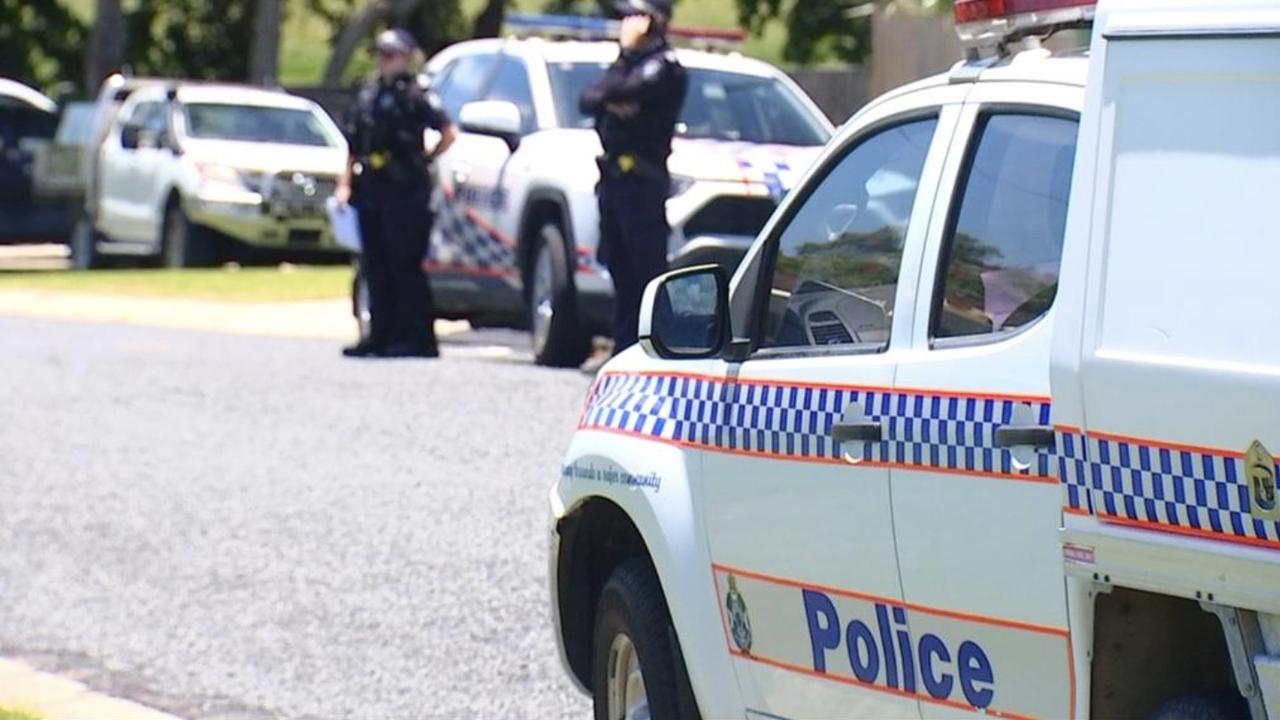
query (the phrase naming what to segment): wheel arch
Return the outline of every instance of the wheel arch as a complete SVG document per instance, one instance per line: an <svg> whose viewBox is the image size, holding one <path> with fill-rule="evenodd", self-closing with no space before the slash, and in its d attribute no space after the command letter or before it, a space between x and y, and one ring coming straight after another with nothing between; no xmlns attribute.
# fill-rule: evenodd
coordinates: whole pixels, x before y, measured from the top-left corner
<svg viewBox="0 0 1280 720"><path fill-rule="evenodd" d="M558 220L559 227L564 237L566 255L571 264L576 262L576 240L569 200L562 190L549 187L535 187L528 193L520 220L517 247L517 265L522 283L527 299L527 289L530 285L529 275L532 271L536 234L542 223L551 218ZM570 282L573 283L573 273L570 272Z"/></svg>
<svg viewBox="0 0 1280 720"><path fill-rule="evenodd" d="M657 573L651 553L637 525L620 505L603 496L594 496L585 500L557 523L556 530L560 538L560 549L553 569L556 586L556 611L559 618L560 645L566 666L581 687L589 690L592 686L592 646L596 611L600 592L613 570L627 560L640 557Z"/></svg>
<svg viewBox="0 0 1280 720"><path fill-rule="evenodd" d="M592 639L599 593L613 568L630 557L641 556L654 570L671 618L672 646L680 651L681 675L703 718L741 716L743 708L723 629L706 535L697 515L695 477L701 459L681 448L580 432L572 443L561 478L551 493L553 523L550 580L557 639L566 670L583 689L591 689ZM592 476L596 469L602 472L637 473L658 481L646 486Z"/></svg>
<svg viewBox="0 0 1280 720"><path fill-rule="evenodd" d="M1162 704L1184 695L1233 688L1232 660L1223 626L1217 617L1195 600L1117 586L1096 594L1093 608L1089 711L1092 717L1153 717Z"/></svg>

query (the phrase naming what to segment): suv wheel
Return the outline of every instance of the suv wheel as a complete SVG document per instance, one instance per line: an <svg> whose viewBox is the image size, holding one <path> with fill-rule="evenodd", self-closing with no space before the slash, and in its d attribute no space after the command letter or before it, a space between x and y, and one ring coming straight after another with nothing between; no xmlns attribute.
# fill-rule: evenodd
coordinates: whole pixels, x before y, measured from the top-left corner
<svg viewBox="0 0 1280 720"><path fill-rule="evenodd" d="M537 364L560 367L576 367L588 356L590 340L578 322L575 291L567 247L562 230L555 222L547 222L538 231L533 256L533 265L528 277L528 303L534 356Z"/></svg>
<svg viewBox="0 0 1280 720"><path fill-rule="evenodd" d="M646 720L650 718L698 718L698 712L692 698L666 604L658 580L650 566L643 559L633 558L620 565L605 584L599 599L593 640L592 681L595 720Z"/></svg>
<svg viewBox="0 0 1280 720"><path fill-rule="evenodd" d="M352 313L357 325L359 336L359 341L363 342L368 340L371 336L372 330L372 316L370 303L368 282L359 263L357 263L355 275L352 286Z"/></svg>
<svg viewBox="0 0 1280 720"><path fill-rule="evenodd" d="M73 227L69 240L70 260L70 269L80 271L102 267L102 260L97 251L97 234L89 217L86 212L80 216Z"/></svg>
<svg viewBox="0 0 1280 720"><path fill-rule="evenodd" d="M168 205L164 217L161 261L166 268L205 267L216 264L218 259L217 255L216 238L208 231L190 222L182 210L180 203L175 200Z"/></svg>

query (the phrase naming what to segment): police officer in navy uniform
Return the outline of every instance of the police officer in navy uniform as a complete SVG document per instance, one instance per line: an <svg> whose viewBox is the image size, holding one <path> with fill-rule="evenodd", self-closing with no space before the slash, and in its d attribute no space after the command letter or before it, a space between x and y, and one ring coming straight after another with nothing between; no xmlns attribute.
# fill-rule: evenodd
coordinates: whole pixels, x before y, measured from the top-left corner
<svg viewBox="0 0 1280 720"><path fill-rule="evenodd" d="M615 354L636 343L641 296L648 282L666 270L670 230L664 206L671 187L667 163L676 122L686 94L687 76L664 34L671 18L671 0L625 0L616 6L623 17L620 33L620 56L602 78L584 92L579 102L583 112L594 116L604 153L599 160L601 175L598 196L601 224L599 258L610 271L616 294L612 327Z"/></svg>
<svg viewBox="0 0 1280 720"><path fill-rule="evenodd" d="M432 159L449 148L457 134L434 93L421 85L413 72L420 54L411 35L403 29L391 29L379 34L375 42L379 77L363 86L348 123L349 161L334 195L342 203L352 203L358 211L362 245L361 268L368 283L371 318L371 335L343 352L348 357L438 357L438 349L433 327L434 315L430 286L422 265L427 250L433 217L430 208ZM441 140L430 153L424 148L424 132L428 127L441 132Z"/></svg>

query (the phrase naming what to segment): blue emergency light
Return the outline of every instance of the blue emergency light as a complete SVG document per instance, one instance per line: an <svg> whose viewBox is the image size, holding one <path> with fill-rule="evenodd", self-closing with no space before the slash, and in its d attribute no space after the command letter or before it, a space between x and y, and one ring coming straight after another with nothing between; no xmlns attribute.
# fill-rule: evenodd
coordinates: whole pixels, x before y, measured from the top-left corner
<svg viewBox="0 0 1280 720"><path fill-rule="evenodd" d="M618 21L599 16L583 16L548 14L510 13L505 16L505 25L514 35L523 36L570 37L581 40L612 40L618 37L620 25ZM728 47L733 48L745 41L746 33L736 29L727 29L673 26L667 29L668 36L676 41L684 41L690 44L705 46L710 49Z"/></svg>
<svg viewBox="0 0 1280 720"><path fill-rule="evenodd" d="M566 36L581 39L612 39L617 37L619 26L617 21L598 16L581 16L548 14L508 13L505 17L505 25L519 34L528 35Z"/></svg>

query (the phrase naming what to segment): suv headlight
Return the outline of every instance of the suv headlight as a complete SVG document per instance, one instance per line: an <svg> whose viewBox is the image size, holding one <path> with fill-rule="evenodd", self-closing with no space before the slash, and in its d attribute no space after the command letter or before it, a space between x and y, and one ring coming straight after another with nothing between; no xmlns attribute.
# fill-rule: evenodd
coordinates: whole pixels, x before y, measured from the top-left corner
<svg viewBox="0 0 1280 720"><path fill-rule="evenodd" d="M670 185L668 197L673 198L683 194L689 190L696 183L696 179L691 177L674 174L670 176Z"/></svg>
<svg viewBox="0 0 1280 720"><path fill-rule="evenodd" d="M228 186L237 190L255 192L263 195L265 187L271 176L269 173L235 168L231 166L214 163L197 163L196 167L203 185Z"/></svg>

